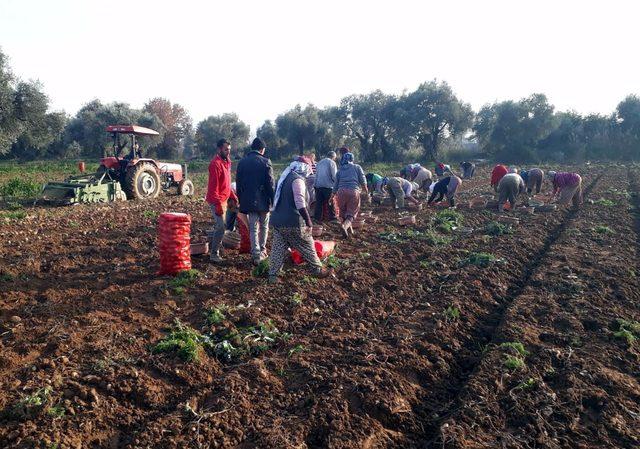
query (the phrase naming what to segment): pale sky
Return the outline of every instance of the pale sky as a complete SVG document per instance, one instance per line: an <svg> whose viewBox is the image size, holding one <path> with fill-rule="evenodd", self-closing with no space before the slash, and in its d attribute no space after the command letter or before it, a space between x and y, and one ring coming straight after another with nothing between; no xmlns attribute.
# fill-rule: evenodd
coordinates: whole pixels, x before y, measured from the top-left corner
<svg viewBox="0 0 640 449"><path fill-rule="evenodd" d="M521 98L535 92L545 93L558 110L610 113L627 94L640 94L639 32L640 2L611 0L602 1L536 0L407 1L297 0L173 1L127 0L0 0L0 46L10 59L10 65L20 78L41 80L54 108L72 114L95 97L105 102L122 101L140 108L149 97L165 97L186 107L196 123L207 116L235 111L254 130L266 119L271 119L297 104L335 105L346 95L380 89L390 94L415 89L420 82L436 78L447 81L462 100L469 102L476 110L488 102Z"/></svg>

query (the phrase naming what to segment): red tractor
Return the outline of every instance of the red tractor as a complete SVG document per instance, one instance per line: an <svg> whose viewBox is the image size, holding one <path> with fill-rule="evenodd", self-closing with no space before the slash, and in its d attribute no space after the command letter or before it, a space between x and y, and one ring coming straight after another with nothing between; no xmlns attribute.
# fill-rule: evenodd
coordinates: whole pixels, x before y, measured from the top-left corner
<svg viewBox="0 0 640 449"><path fill-rule="evenodd" d="M100 160L99 173L107 172L110 178L119 182L128 199L144 199L157 197L161 189L166 191L173 187L177 187L177 194L182 195L194 195L194 186L192 182L187 176L187 165L162 162L152 159L142 157L142 153L136 138L140 136L156 136L160 134L153 130L139 126L131 125L112 125L107 127L107 131L113 135L113 150L114 156L105 157ZM129 144L128 155L120 156ZM124 139L120 137L126 135Z"/></svg>

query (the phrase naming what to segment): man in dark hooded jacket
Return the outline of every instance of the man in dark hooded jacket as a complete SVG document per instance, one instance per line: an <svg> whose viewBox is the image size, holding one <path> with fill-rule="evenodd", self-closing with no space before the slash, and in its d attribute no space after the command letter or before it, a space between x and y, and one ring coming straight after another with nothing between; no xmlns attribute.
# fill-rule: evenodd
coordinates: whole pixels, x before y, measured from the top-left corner
<svg viewBox="0 0 640 449"><path fill-rule="evenodd" d="M269 222L269 213L274 197L274 182L272 165L270 159L264 157L265 145L261 139L257 138L252 141L251 150L238 164L236 175L236 187L240 212L246 214L248 218L252 258L255 265L267 257L266 246Z"/></svg>

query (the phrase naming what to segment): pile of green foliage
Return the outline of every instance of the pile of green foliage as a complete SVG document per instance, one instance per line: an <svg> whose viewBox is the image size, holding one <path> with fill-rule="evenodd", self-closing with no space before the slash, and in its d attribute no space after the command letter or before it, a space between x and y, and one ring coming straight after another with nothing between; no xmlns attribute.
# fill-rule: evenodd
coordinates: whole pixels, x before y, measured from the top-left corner
<svg viewBox="0 0 640 449"><path fill-rule="evenodd" d="M599 200L594 201L595 204L608 207L612 207L616 205L617 204L613 201L608 199L603 198L597 199Z"/></svg>
<svg viewBox="0 0 640 449"><path fill-rule="evenodd" d="M625 340L629 346L633 345L638 338L640 338L640 322L634 321L630 321L622 319L617 319L614 325L615 330L614 337Z"/></svg>
<svg viewBox="0 0 640 449"><path fill-rule="evenodd" d="M65 412L64 406L58 404L57 406L52 398L53 389L49 386L38 389L34 393L27 395L23 395L20 400L4 409L0 415L0 417L11 419L21 420L32 419L45 412L48 416L55 418L59 418L63 416Z"/></svg>
<svg viewBox="0 0 640 449"><path fill-rule="evenodd" d="M473 265L485 268L495 263L504 263L503 259L496 258L495 256L489 253L480 252L478 253L473 252L475 253L470 253L467 257L459 261L458 266L463 267L469 265Z"/></svg>
<svg viewBox="0 0 640 449"><path fill-rule="evenodd" d="M186 290L186 288L191 287L196 284L197 280L203 276L201 272L195 269L190 269L179 272L169 283L169 286L173 289L174 293L179 294L183 294Z"/></svg>
<svg viewBox="0 0 640 449"><path fill-rule="evenodd" d="M200 357L202 349L210 341L206 337L195 330L183 324L178 320L176 320L174 327L167 336L164 337L152 350L153 353L174 353L186 362L198 361Z"/></svg>
<svg viewBox="0 0 640 449"><path fill-rule="evenodd" d="M484 231L486 235L494 236L498 236L502 235L511 234L513 233L513 229L505 224L494 221L491 221L485 226Z"/></svg>
<svg viewBox="0 0 640 449"><path fill-rule="evenodd" d="M410 229L404 232L385 232L378 234L380 238L388 242L397 243L416 240L424 242L432 246L445 245L451 243L451 238L442 236L435 232L432 228L429 228L424 231L414 230Z"/></svg>
<svg viewBox="0 0 640 449"><path fill-rule="evenodd" d="M528 353L525 348L523 344L519 342L507 342L499 344L499 348L506 352L505 356L504 365L507 369L514 370L524 368L525 364L524 360Z"/></svg>
<svg viewBox="0 0 640 449"><path fill-rule="evenodd" d="M229 362L236 360L244 356L257 356L279 342L288 340L291 335L279 331L270 320L259 322L256 326L238 327L231 323L223 323L227 317L222 308L219 307L206 312L207 323L218 328L213 331L205 333L201 333L183 324L177 320L168 335L161 339L152 349L152 353L167 353L174 354L186 362L198 362L203 351L207 351L222 361ZM231 310L225 307L224 311Z"/></svg>
<svg viewBox="0 0 640 449"><path fill-rule="evenodd" d="M599 225L592 229L597 233L600 234L613 234L616 232L609 227L604 225Z"/></svg>
<svg viewBox="0 0 640 449"><path fill-rule="evenodd" d="M454 230L452 229L462 226L463 220L463 215L456 211L451 209L447 209L437 213L434 219L437 230L441 232L449 234Z"/></svg>
<svg viewBox="0 0 640 449"><path fill-rule="evenodd" d="M258 265L252 270L252 275L255 277L265 277L268 275L269 267L269 262L268 258L263 259L265 260L260 261Z"/></svg>

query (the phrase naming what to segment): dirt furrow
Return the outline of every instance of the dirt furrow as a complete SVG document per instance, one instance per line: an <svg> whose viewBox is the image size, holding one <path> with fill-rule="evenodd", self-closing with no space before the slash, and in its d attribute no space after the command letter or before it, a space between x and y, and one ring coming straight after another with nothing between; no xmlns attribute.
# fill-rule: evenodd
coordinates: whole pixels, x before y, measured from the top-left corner
<svg viewBox="0 0 640 449"><path fill-rule="evenodd" d="M442 425L451 415L464 406L462 393L470 378L474 376L481 365L483 351L486 346L494 343L498 330L503 325L507 312L514 302L530 284L532 276L543 262L554 244L566 230L570 223L575 219L580 209L571 208L566 211L561 221L555 225L547 235L542 245L533 253L527 255L527 261L521 272L521 276L511 282L504 297L500 301L498 307L486 318L485 331L483 338L475 344L476 350L472 357L466 356L471 361L462 370L452 373L452 378L448 382L449 395L443 398L439 398L440 403L435 406L431 403L428 407L432 414L426 416L427 423L421 445L430 446L441 443L440 430ZM584 197L587 197L603 175L596 175L584 190ZM434 413L432 411L440 409Z"/></svg>
<svg viewBox="0 0 640 449"><path fill-rule="evenodd" d="M503 446L517 448L539 447L562 448L612 447L631 448L637 445L638 394L638 352L615 335L621 319L631 322L638 319L638 282L626 263L637 258L636 246L632 244L636 239L628 209L623 171L619 169L614 172L610 170L591 193L595 203L587 204L570 218L525 286L507 309L476 371L467 381L459 396L453 416L441 423L437 437L432 443L438 447L471 448Z"/></svg>

